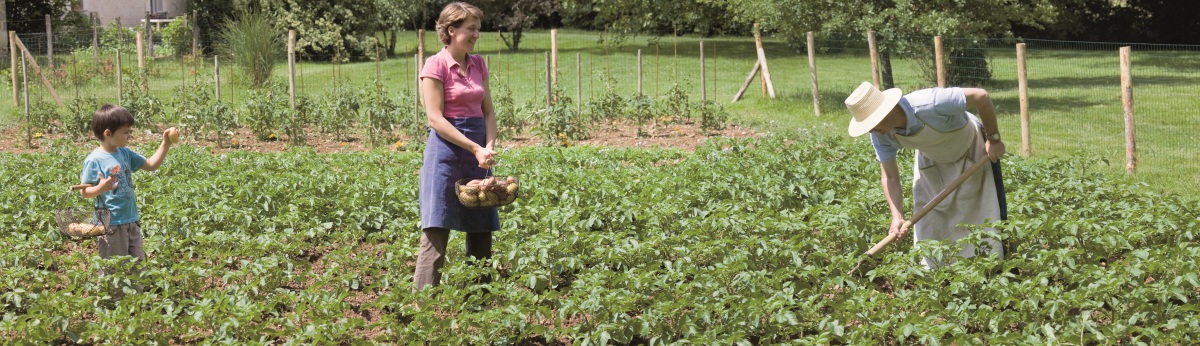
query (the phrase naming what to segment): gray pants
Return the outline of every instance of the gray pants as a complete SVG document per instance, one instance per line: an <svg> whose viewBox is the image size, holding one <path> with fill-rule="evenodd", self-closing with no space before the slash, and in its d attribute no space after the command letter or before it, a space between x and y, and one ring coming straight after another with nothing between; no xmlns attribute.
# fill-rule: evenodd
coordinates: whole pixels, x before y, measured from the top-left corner
<svg viewBox="0 0 1200 346"><path fill-rule="evenodd" d="M110 258L116 256L132 256L138 261L144 260L145 256L144 250L143 235L139 223L135 222L133 223L110 226L114 233L110 235L103 235L96 238L96 242L98 247L98 252L101 258Z"/></svg>
<svg viewBox="0 0 1200 346"><path fill-rule="evenodd" d="M110 226L114 233L110 235L103 235L96 238L96 243L98 248L98 252L101 258L109 258L121 256L127 256L132 257L137 262L143 261L145 257L142 231L138 222L133 223ZM103 268L100 273L101 277L114 272L113 268ZM135 284L135 289L139 291L143 290L143 285ZM135 268L131 274L139 274ZM118 297L122 295L118 291L116 294Z"/></svg>
<svg viewBox="0 0 1200 346"><path fill-rule="evenodd" d="M440 269L444 266L446 254L446 248L449 240L450 230L443 228L426 228L422 232L415 268L413 292L417 291L429 286L439 285L441 276ZM465 250L467 258L484 259L491 258L492 246L492 232L468 232L466 236Z"/></svg>

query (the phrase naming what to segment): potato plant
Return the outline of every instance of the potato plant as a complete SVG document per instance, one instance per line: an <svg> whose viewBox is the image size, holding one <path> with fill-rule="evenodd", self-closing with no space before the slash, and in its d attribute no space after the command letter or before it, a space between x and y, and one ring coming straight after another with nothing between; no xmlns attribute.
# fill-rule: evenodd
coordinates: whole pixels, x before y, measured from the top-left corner
<svg viewBox="0 0 1200 346"><path fill-rule="evenodd" d="M101 279L95 275L100 268L130 269L133 263L98 259L92 241L71 241L59 236L50 213L57 208L90 204L62 188L78 179L79 159L91 148L58 142L35 154L0 154L0 175L10 178L0 195L0 240L9 248L0 258L0 335L14 343L170 343L588 344L1187 344L1200 338L1200 259L1200 201L1193 196L1154 193L1142 186L1098 174L1104 161L1004 158L1011 220L995 224L1011 252L1004 260L980 256L931 271L917 264L922 256L956 253L959 244L895 242L868 269L849 276L861 253L884 236L890 217L879 186L878 166L867 142L800 130L746 140L714 138L694 151L589 147L531 147L503 151L505 164L520 168L521 197L501 209L502 230L495 235L494 257L487 261L465 262L459 236L452 239L442 285L412 294L413 261L418 244L417 176L421 153L381 151L319 155L309 149L263 154L235 151L217 155L182 144L157 174L135 175L148 256L137 271L120 270ZM135 147L147 153L155 142Z"/></svg>

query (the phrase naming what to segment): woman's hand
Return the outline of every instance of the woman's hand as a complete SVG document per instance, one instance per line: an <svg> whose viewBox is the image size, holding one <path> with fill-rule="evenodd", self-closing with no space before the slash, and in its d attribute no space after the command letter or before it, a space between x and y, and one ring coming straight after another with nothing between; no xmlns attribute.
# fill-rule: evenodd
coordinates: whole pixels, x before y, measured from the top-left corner
<svg viewBox="0 0 1200 346"><path fill-rule="evenodd" d="M896 235L897 240L903 237L908 230L905 226L904 228L905 220L902 218L893 218L889 230L889 235Z"/></svg>
<svg viewBox="0 0 1200 346"><path fill-rule="evenodd" d="M985 149L988 155L991 162L997 162L1005 153L1005 144L1001 141L992 141L988 140L990 141L985 141Z"/></svg>
<svg viewBox="0 0 1200 346"><path fill-rule="evenodd" d="M495 159L494 157L497 153L493 150L487 147L481 146L475 149L473 153L479 163L479 168L490 169L495 163Z"/></svg>

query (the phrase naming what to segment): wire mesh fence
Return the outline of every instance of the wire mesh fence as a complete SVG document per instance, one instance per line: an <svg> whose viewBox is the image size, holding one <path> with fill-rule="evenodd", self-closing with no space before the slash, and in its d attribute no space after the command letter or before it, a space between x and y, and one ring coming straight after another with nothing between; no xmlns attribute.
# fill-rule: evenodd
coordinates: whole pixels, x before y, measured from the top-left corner
<svg viewBox="0 0 1200 346"><path fill-rule="evenodd" d="M1200 171L1193 160L1200 144L1183 137L1200 124L1196 112L1200 87L1200 46L1035 40L949 38L942 41L947 85L988 88L1000 116L1001 126L1014 154L1019 143L1020 107L1015 43L1025 43L1033 155L1073 156L1088 152L1120 166L1124 161L1124 111L1121 99L1118 47L1133 46L1134 111L1137 127L1139 170L1169 174ZM753 37L628 36L616 37L603 33L563 30L525 32L516 51L507 44L513 37L493 32L481 33L473 52L484 56L491 73L493 93L509 92L515 106L527 111L545 104L549 77L572 112L588 113L589 105L614 92L630 103L638 94L658 103L681 95L691 102L706 100L728 105L739 91L745 89L743 99L765 98L766 88L760 75L751 75L758 57ZM231 57L213 53L214 42L199 42L209 54L199 57L162 47L139 62L135 31L110 29L91 34L57 34L49 41L45 34L17 34L65 104L78 99L98 103L122 103L126 89L137 88L164 105L162 113L179 111L169 106L183 95L203 91L236 114L245 113L260 87L249 86L244 69L231 63ZM425 57L417 58L417 33L403 32L390 53L387 40L355 56L342 52L313 54L301 48L296 54L295 85L297 96L322 101L342 99L346 90L381 90L397 100L393 105L413 127L423 127L423 110L418 103L417 68L424 59L442 50L434 32L424 34ZM841 101L860 82L873 80L872 53L862 38L826 38L815 41L819 106L824 117L837 120L846 115ZM937 85L933 37L880 38L876 57L883 82L908 91ZM777 100L795 103L794 109L813 110L813 87L805 48L768 38L762 44ZM0 111L22 120L20 77L15 88L4 82L14 102L0 102ZM272 52L276 84L286 86L289 73L286 50ZM32 98L44 103L52 102L32 69L27 79ZM149 41L158 46L173 46L154 30ZM19 77L20 67L8 70L6 77ZM48 57L51 41L54 46L53 68ZM1200 182L1200 175L1192 174L1191 181Z"/></svg>

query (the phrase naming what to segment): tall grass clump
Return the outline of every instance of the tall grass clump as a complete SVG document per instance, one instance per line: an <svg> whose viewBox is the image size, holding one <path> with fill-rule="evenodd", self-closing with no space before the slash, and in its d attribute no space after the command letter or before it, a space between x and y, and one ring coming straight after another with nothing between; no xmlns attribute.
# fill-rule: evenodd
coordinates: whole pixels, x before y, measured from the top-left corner
<svg viewBox="0 0 1200 346"><path fill-rule="evenodd" d="M275 65L283 54L284 43L281 35L275 34L277 31L263 15L256 13L248 13L229 22L220 30L219 37L222 43L218 46L220 54L231 57L234 64L244 72L240 75L253 87L260 87L268 81Z"/></svg>

